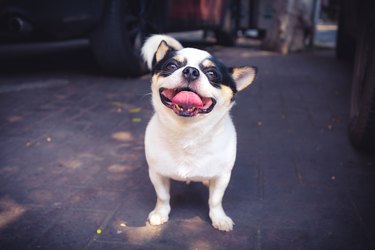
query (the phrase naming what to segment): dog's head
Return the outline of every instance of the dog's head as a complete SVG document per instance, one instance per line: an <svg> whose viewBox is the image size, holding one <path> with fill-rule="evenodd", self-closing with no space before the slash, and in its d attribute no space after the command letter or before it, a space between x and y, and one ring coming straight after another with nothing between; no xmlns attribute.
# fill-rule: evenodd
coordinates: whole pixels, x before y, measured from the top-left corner
<svg viewBox="0 0 375 250"><path fill-rule="evenodd" d="M153 104L156 112L166 112L183 117L193 117L217 113L227 112L233 105L235 94L252 83L256 74L256 68L247 66L245 67L227 68L217 59L207 52L202 50L191 48L183 48L180 43L173 38L161 35L156 35L149 38L144 45L142 49L143 56L152 73L152 84Z"/></svg>

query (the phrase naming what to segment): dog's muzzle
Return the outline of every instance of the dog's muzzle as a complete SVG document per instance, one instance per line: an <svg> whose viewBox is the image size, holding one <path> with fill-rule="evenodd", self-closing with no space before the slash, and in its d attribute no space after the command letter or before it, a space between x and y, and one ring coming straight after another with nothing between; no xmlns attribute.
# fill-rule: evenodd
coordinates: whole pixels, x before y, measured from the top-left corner
<svg viewBox="0 0 375 250"><path fill-rule="evenodd" d="M200 96L200 95L188 88L178 89L174 89L160 88L159 91L160 97L163 104L174 111L177 115L185 117L193 117L199 114L206 114L212 111L217 101L213 98Z"/></svg>

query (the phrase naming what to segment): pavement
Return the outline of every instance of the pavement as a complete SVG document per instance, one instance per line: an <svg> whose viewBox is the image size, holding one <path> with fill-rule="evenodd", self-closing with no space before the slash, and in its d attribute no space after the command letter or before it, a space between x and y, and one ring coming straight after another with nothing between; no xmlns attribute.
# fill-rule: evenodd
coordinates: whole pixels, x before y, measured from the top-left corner
<svg viewBox="0 0 375 250"><path fill-rule="evenodd" d="M208 215L208 191L201 183L172 183L172 209L169 222L159 227L149 226L145 220L155 204L155 194L148 177L143 143L145 127L153 112L150 100L150 76L146 75L135 79L105 76L97 67L88 51L81 48L69 51L17 56L2 62L0 80L0 249L255 249L375 249L375 157L358 152L351 147L347 135L349 96L352 67L350 63L336 61L332 50L318 50L285 56L242 45L232 48L209 46L205 48L230 65L256 65L260 71L257 79L250 87L239 94L232 115L238 134L238 154L231 181L224 197L223 206L235 223L234 231L227 233L217 231L211 225Z"/></svg>

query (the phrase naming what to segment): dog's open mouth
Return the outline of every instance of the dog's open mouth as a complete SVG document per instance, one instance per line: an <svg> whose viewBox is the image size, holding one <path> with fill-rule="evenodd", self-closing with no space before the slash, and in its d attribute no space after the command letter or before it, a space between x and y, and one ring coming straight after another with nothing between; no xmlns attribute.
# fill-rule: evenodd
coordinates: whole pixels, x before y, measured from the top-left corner
<svg viewBox="0 0 375 250"><path fill-rule="evenodd" d="M200 96L200 95L188 88L178 89L174 89L160 88L159 91L161 100L163 104L174 111L177 115L185 117L192 117L198 114L205 114L211 112L215 105L217 101L213 98Z"/></svg>

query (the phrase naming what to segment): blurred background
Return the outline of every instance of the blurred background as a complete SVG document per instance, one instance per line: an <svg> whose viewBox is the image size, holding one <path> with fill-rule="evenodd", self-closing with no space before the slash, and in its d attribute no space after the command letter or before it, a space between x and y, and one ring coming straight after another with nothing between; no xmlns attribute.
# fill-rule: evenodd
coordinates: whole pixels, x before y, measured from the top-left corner
<svg viewBox="0 0 375 250"><path fill-rule="evenodd" d="M355 5L346 7L344 1L334 0L284 0L280 1L264 0L211 0L189 1L160 1L84 0L79 2L70 0L62 2L58 1L36 0L32 1L12 0L1 0L0 5L0 32L1 44L18 44L60 41L78 39L88 39L92 50L99 65L108 72L119 74L135 75L142 72L141 65L129 64L129 59L137 60L139 49L145 38L151 34L160 33L201 30L201 33L196 33L195 38L214 41L218 44L226 46L231 46L235 45L237 38L254 38L260 41L262 48L286 53L303 50L308 46L323 46L333 48L336 42L336 33L339 22L339 11L347 12L344 19L350 19L348 24L344 24L345 34L355 36L353 27L349 30L346 26L355 26ZM113 51L117 51L116 55L109 54ZM342 42L340 37L338 43Z"/></svg>

